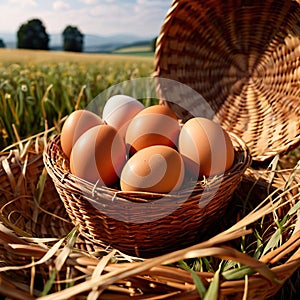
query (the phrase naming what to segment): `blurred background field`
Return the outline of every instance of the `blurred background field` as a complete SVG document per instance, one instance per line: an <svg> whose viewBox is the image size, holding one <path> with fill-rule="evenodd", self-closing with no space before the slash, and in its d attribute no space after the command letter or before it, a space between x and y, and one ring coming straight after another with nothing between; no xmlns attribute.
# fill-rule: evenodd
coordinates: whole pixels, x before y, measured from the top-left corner
<svg viewBox="0 0 300 300"><path fill-rule="evenodd" d="M13 127L22 139L44 130L46 118L50 128L62 118L74 110L76 105L83 109L97 95L112 85L135 78L147 77L151 75L153 64L153 56L109 54L94 54L48 51L0 49L0 150L16 141L16 137Z"/></svg>

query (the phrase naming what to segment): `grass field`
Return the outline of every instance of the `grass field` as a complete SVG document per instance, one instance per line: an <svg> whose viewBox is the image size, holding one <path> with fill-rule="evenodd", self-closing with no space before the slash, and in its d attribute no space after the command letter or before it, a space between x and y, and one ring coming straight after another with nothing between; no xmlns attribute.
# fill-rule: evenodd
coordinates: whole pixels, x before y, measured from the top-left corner
<svg viewBox="0 0 300 300"><path fill-rule="evenodd" d="M100 54L80 53L71 52L55 51L26 50L22 49L6 49L2 48L0 51L0 64L5 65L11 63L54 63L69 62L86 63L89 65L94 63L105 62L115 63L127 61L128 62L148 63L152 63L153 58L143 57L125 57L122 55ZM122 50L125 51L125 49Z"/></svg>
<svg viewBox="0 0 300 300"><path fill-rule="evenodd" d="M0 150L16 140L13 125L22 139L43 130L46 119L49 126L53 126L60 118L74 110L76 106L82 109L97 95L112 85L120 83L130 79L150 76L153 68L153 58L149 57L105 54L93 54L41 51L20 50L0 49Z"/></svg>

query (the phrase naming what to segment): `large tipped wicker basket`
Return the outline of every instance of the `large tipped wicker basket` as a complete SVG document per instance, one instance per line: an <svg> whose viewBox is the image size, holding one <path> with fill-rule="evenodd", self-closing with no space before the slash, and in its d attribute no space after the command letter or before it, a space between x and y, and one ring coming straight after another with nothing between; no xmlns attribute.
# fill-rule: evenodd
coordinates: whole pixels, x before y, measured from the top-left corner
<svg viewBox="0 0 300 300"><path fill-rule="evenodd" d="M175 194L161 194L142 192L122 192L118 185L112 188L94 185L75 176L69 171L69 162L63 153L60 143L60 135L54 136L50 141L44 155L44 160L48 173L51 177L71 219L78 228L82 235L96 244L105 243L127 254L142 257L150 257L180 249L192 245L209 236L210 228L215 221L222 217L231 199L232 194L241 180L245 170L249 167L251 159L248 150L243 141L235 135L231 134L235 150L235 160L233 166L223 175L215 176L204 181L199 181L187 186Z"/></svg>
<svg viewBox="0 0 300 300"><path fill-rule="evenodd" d="M172 79L188 85L201 94L210 105L216 114L215 118L227 130L235 133L244 140L250 149L253 160L263 161L296 145L300 140L300 88L300 6L298 1L289 0L285 1L277 0L224 1L220 0L174 0L163 24L157 42L155 57L155 69L154 76ZM188 119L192 115L197 114L197 107L201 103L192 101L183 94L184 107L180 107L182 103L169 103L182 119ZM167 100L172 98L172 90L161 86L161 93Z"/></svg>

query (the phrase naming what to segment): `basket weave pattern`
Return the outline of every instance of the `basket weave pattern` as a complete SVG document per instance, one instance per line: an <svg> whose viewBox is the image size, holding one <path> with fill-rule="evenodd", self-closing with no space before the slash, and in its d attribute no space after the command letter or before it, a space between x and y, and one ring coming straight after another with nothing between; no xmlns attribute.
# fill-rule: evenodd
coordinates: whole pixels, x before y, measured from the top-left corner
<svg viewBox="0 0 300 300"><path fill-rule="evenodd" d="M300 91L299 87L300 73L300 5L295 1L268 0L234 1L210 0L206 1L186 0L174 0L162 27L157 43L155 58L155 69L154 76L172 79L188 85L202 95L216 113L215 118L227 130L235 133L244 140L251 150L251 154L254 160L263 161L279 153L283 153L300 142L300 111L299 107ZM190 112L197 111L197 103L188 100L183 94L184 108L169 102L180 118L187 119L191 117ZM161 89L162 96L166 99L171 99L169 89Z"/></svg>
<svg viewBox="0 0 300 300"><path fill-rule="evenodd" d="M204 237L212 223L223 215L225 210L229 203L233 192L240 181L244 172L250 163L250 157L248 149L240 139L234 135L231 136L235 146L236 155L234 165L223 176L215 177L204 184L200 181L192 188L188 187L179 193L170 195L141 192L122 192L117 188L97 187L71 174L68 168L68 161L63 154L60 145L60 135L56 135L49 143L44 155L44 160L47 170L53 181L70 217L81 233L95 244L106 243L128 254L145 257L153 256L188 246L195 243ZM146 216L151 217L151 221L144 222ZM157 201L163 197L163 201Z"/></svg>

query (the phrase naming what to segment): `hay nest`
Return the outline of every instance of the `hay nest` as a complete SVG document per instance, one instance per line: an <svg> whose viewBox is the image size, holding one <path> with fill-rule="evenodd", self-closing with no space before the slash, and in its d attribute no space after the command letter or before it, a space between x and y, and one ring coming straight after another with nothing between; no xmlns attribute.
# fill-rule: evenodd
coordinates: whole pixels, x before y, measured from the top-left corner
<svg viewBox="0 0 300 300"><path fill-rule="evenodd" d="M70 221L62 203L51 181L45 172L42 155L47 138L42 135L11 147L8 151L0 152L0 182L1 224L0 228L1 250L1 294L14 299L69 299L73 297L77 299L97 299L101 294L101 299L197 299L205 296L211 299L236 299L247 298L264 299L274 296L278 290L285 288L284 284L300 266L299 183L300 185L299 166L283 157L274 159L267 169L248 169L234 195L234 204L228 210L224 218L211 230L214 235L205 241L184 249L145 260L125 255L109 245L95 246L81 236ZM289 284L289 292L293 291Z"/></svg>

